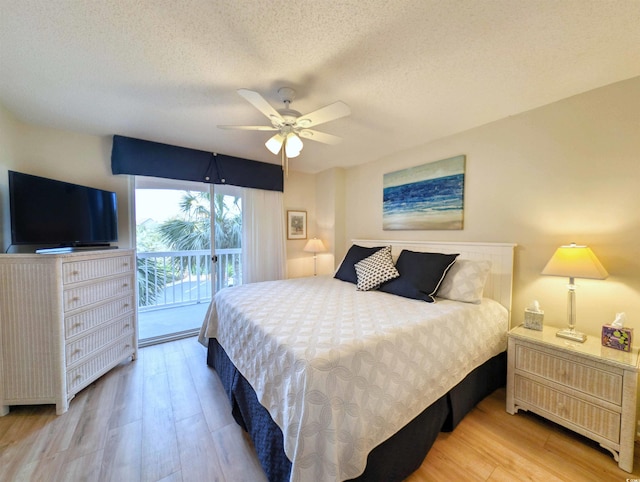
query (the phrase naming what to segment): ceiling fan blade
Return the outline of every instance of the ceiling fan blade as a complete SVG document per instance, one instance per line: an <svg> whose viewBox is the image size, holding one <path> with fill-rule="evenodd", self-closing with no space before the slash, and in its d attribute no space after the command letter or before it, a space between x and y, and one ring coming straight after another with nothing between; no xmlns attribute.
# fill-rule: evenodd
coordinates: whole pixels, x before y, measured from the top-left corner
<svg viewBox="0 0 640 482"><path fill-rule="evenodd" d="M282 116L257 92L246 89L238 89L237 92L257 109L273 122L273 119L282 120Z"/></svg>
<svg viewBox="0 0 640 482"><path fill-rule="evenodd" d="M308 129L303 130L299 131L299 136L303 138L323 143L335 145L342 141L341 137L314 130Z"/></svg>
<svg viewBox="0 0 640 482"><path fill-rule="evenodd" d="M315 126L324 123L346 116L350 115L351 111L348 105L341 101L337 101L310 113L302 116L295 121L298 127L305 128Z"/></svg>
<svg viewBox="0 0 640 482"><path fill-rule="evenodd" d="M218 125L217 127L222 129L237 130L243 130L266 131L276 131L280 129L272 126L252 126L230 125Z"/></svg>

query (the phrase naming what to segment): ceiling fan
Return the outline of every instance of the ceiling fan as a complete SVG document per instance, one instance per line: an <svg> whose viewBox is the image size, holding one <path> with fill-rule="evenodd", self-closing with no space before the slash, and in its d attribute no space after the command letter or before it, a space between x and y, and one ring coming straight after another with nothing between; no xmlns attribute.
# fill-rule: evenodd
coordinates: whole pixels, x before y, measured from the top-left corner
<svg viewBox="0 0 640 482"><path fill-rule="evenodd" d="M247 126L225 125L217 125L223 129L253 130L260 131L278 131L264 145L275 155L281 152L283 169L288 172L288 159L299 155L303 147L302 138L328 144L336 144L342 141L341 137L315 130L310 128L351 114L349 106L340 101L335 102L303 116L300 112L290 108L291 103L295 97L295 90L288 87L283 87L277 91L286 108L276 110L257 92L246 89L238 89L237 92L270 120L271 125Z"/></svg>

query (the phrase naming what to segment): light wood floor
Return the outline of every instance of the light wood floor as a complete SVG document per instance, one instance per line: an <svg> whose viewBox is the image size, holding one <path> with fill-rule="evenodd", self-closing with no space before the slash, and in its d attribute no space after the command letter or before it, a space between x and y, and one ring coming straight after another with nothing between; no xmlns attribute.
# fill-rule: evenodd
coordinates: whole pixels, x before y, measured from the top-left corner
<svg viewBox="0 0 640 482"><path fill-rule="evenodd" d="M173 482L184 481L259 482L265 480L250 443L232 419L228 401L217 376L205 363L205 350L194 338L143 348L137 361L121 365L76 396L66 414L57 417L53 406L12 407L10 414L0 418L0 481L116 481L121 482L154 481ZM499 390L478 405L452 433L440 435L420 469L409 478L408 482L429 481L609 481L624 482L627 478L640 479L640 450L636 450L634 475L619 470L611 455L591 442L530 414L509 415L505 412L505 390Z"/></svg>

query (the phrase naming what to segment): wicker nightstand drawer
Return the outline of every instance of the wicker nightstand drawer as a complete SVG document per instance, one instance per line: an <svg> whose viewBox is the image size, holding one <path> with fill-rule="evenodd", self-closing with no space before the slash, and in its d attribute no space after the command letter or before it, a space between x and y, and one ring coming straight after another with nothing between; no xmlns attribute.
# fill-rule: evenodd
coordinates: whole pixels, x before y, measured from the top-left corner
<svg viewBox="0 0 640 482"><path fill-rule="evenodd" d="M598 406L536 382L515 374L515 398L522 402L527 403L577 426L613 442L617 444L620 439L620 414Z"/></svg>
<svg viewBox="0 0 640 482"><path fill-rule="evenodd" d="M623 371L619 369L602 366L598 368L583 364L550 354L544 351L520 344L516 346L515 368L561 384L566 387L576 389L614 404L621 405L622 401Z"/></svg>

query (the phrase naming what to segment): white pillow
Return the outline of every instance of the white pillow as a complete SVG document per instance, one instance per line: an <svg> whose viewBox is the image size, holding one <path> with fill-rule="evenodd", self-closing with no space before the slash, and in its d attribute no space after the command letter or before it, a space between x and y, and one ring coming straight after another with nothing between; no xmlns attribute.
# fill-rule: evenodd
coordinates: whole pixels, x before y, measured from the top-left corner
<svg viewBox="0 0 640 482"><path fill-rule="evenodd" d="M375 253L364 259L354 265L357 276L357 290L361 291L365 291L377 289L382 283L398 277L399 273L394 265L391 253L391 246L386 246Z"/></svg>
<svg viewBox="0 0 640 482"><path fill-rule="evenodd" d="M484 287L491 268L491 262L487 260L478 260L458 259L448 271L436 294L437 297L458 301L479 304L482 299Z"/></svg>

